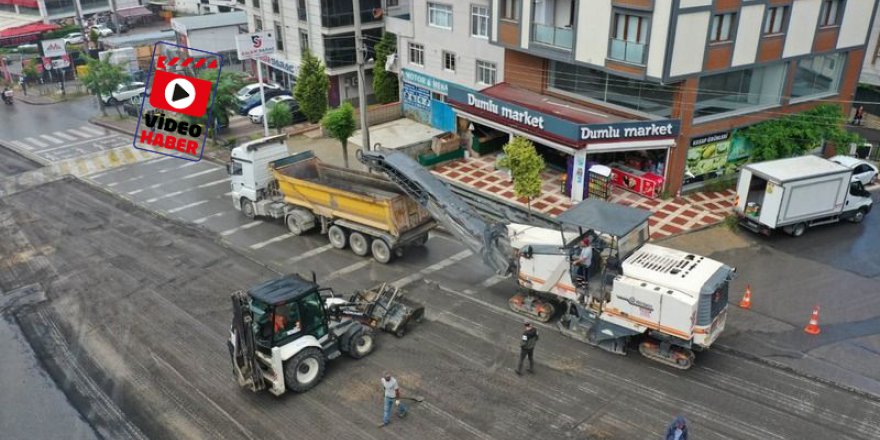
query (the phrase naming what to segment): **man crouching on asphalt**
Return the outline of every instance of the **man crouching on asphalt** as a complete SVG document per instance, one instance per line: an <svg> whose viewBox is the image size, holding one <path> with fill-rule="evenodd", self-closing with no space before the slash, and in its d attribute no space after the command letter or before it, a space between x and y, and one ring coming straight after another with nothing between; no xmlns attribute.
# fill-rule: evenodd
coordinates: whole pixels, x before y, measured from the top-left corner
<svg viewBox="0 0 880 440"><path fill-rule="evenodd" d="M406 416L407 412L407 407L400 402L400 392L398 384L395 378L393 378L390 372L385 372L381 380L384 391L384 405L383 422L379 427L384 427L390 423L390 418L393 406L397 401L398 409L398 416L402 418Z"/></svg>

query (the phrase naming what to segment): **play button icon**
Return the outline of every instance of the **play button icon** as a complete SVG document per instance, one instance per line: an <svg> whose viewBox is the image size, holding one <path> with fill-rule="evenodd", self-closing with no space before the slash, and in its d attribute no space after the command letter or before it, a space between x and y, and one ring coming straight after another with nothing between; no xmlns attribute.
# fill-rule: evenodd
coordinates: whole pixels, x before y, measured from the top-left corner
<svg viewBox="0 0 880 440"><path fill-rule="evenodd" d="M194 85L188 80L184 78L176 78L169 82L165 87L164 96L167 103L175 109L184 109L192 105L196 97L196 93Z"/></svg>

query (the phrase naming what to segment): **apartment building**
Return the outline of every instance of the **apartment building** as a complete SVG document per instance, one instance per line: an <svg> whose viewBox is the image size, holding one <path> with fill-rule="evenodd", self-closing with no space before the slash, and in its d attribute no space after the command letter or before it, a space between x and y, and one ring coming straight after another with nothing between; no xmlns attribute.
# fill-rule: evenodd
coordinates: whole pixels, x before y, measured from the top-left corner
<svg viewBox="0 0 880 440"><path fill-rule="evenodd" d="M431 1L419 0L386 0L386 30L397 35L398 56L395 62L395 71L399 74L404 113L409 117L446 131L454 131L456 119L451 107L446 102L450 83L469 90L478 90L503 81L504 48L490 43L490 31L492 27L490 0L472 0L464 3L448 0Z"/></svg>
<svg viewBox="0 0 880 440"><path fill-rule="evenodd" d="M76 13L75 0L0 0L0 28L18 26L38 22L48 23L58 20L75 17ZM110 11L110 0L77 0L84 15ZM140 5L139 0L116 0L116 8L121 9L135 7Z"/></svg>
<svg viewBox="0 0 880 440"><path fill-rule="evenodd" d="M592 164L611 166L613 183L648 197L659 197L664 189L672 193L736 171L749 157L750 145L737 135L738 130L760 121L806 110L820 102L837 101L846 106L853 99L877 3L871 0L493 0L489 42L505 50L503 82L476 92L450 84L447 99L457 118L510 135L522 135L534 141L548 163L567 171L572 198L582 198Z"/></svg>
<svg viewBox="0 0 880 440"><path fill-rule="evenodd" d="M325 63L330 80L329 102L333 107L344 101L358 102L358 84L355 45L353 4L351 0L238 0L239 6L248 14L248 25L251 32L262 30L274 30L277 49L276 55L270 57L267 67L269 78L287 87L293 85L305 49L309 50ZM382 36L384 24L381 0L360 0L362 30L368 61L374 53L373 48ZM372 94L372 75L368 70L365 85L369 100ZM367 62L367 68L372 70L372 62Z"/></svg>

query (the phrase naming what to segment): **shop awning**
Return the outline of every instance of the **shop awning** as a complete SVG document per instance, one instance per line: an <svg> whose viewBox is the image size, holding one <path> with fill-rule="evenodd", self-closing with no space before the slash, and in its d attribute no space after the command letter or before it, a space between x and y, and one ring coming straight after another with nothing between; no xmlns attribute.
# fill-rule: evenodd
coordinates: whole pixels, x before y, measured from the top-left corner
<svg viewBox="0 0 880 440"><path fill-rule="evenodd" d="M122 18L133 18L145 16L153 15L152 11L143 6L136 6L117 10L117 15Z"/></svg>
<svg viewBox="0 0 880 440"><path fill-rule="evenodd" d="M507 83L501 83L479 91L488 96L512 103L579 124L602 124L627 121L626 119L592 108L554 97L514 86Z"/></svg>
<svg viewBox="0 0 880 440"><path fill-rule="evenodd" d="M16 5L31 8L38 9L38 0L0 0L0 5Z"/></svg>
<svg viewBox="0 0 880 440"><path fill-rule="evenodd" d="M509 133L519 137L525 138L537 143L544 145L571 155L575 154L576 149L555 141L551 140L546 137L536 135L529 132L514 128L509 125L499 123L483 117L455 108L452 110L460 116L468 120L494 129L505 133Z"/></svg>
<svg viewBox="0 0 880 440"><path fill-rule="evenodd" d="M11 28L0 31L0 38L20 37L30 35L38 35L44 32L54 30L59 28L59 26L54 24L35 23Z"/></svg>
<svg viewBox="0 0 880 440"><path fill-rule="evenodd" d="M642 225L651 217L652 212L647 210L625 206L593 198L588 198L558 216L557 220L562 223L588 229L593 229L619 237L623 237Z"/></svg>

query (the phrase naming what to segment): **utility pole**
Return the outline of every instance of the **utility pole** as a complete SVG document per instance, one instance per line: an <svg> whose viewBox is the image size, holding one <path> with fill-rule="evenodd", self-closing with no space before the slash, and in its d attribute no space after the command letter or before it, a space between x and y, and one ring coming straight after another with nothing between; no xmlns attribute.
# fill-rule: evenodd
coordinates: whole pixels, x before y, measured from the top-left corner
<svg viewBox="0 0 880 440"><path fill-rule="evenodd" d="M116 0L109 0L111 18L111 22L116 33L119 31L119 26L117 12L117 7Z"/></svg>
<svg viewBox="0 0 880 440"><path fill-rule="evenodd" d="M361 26L361 13L359 0L353 0L353 6L355 38L356 61L357 65L359 106L361 131L362 131L362 148L368 151L372 151L373 147L370 142L369 130L367 120L367 107L365 85L365 75L364 56L365 48L363 41Z"/></svg>

